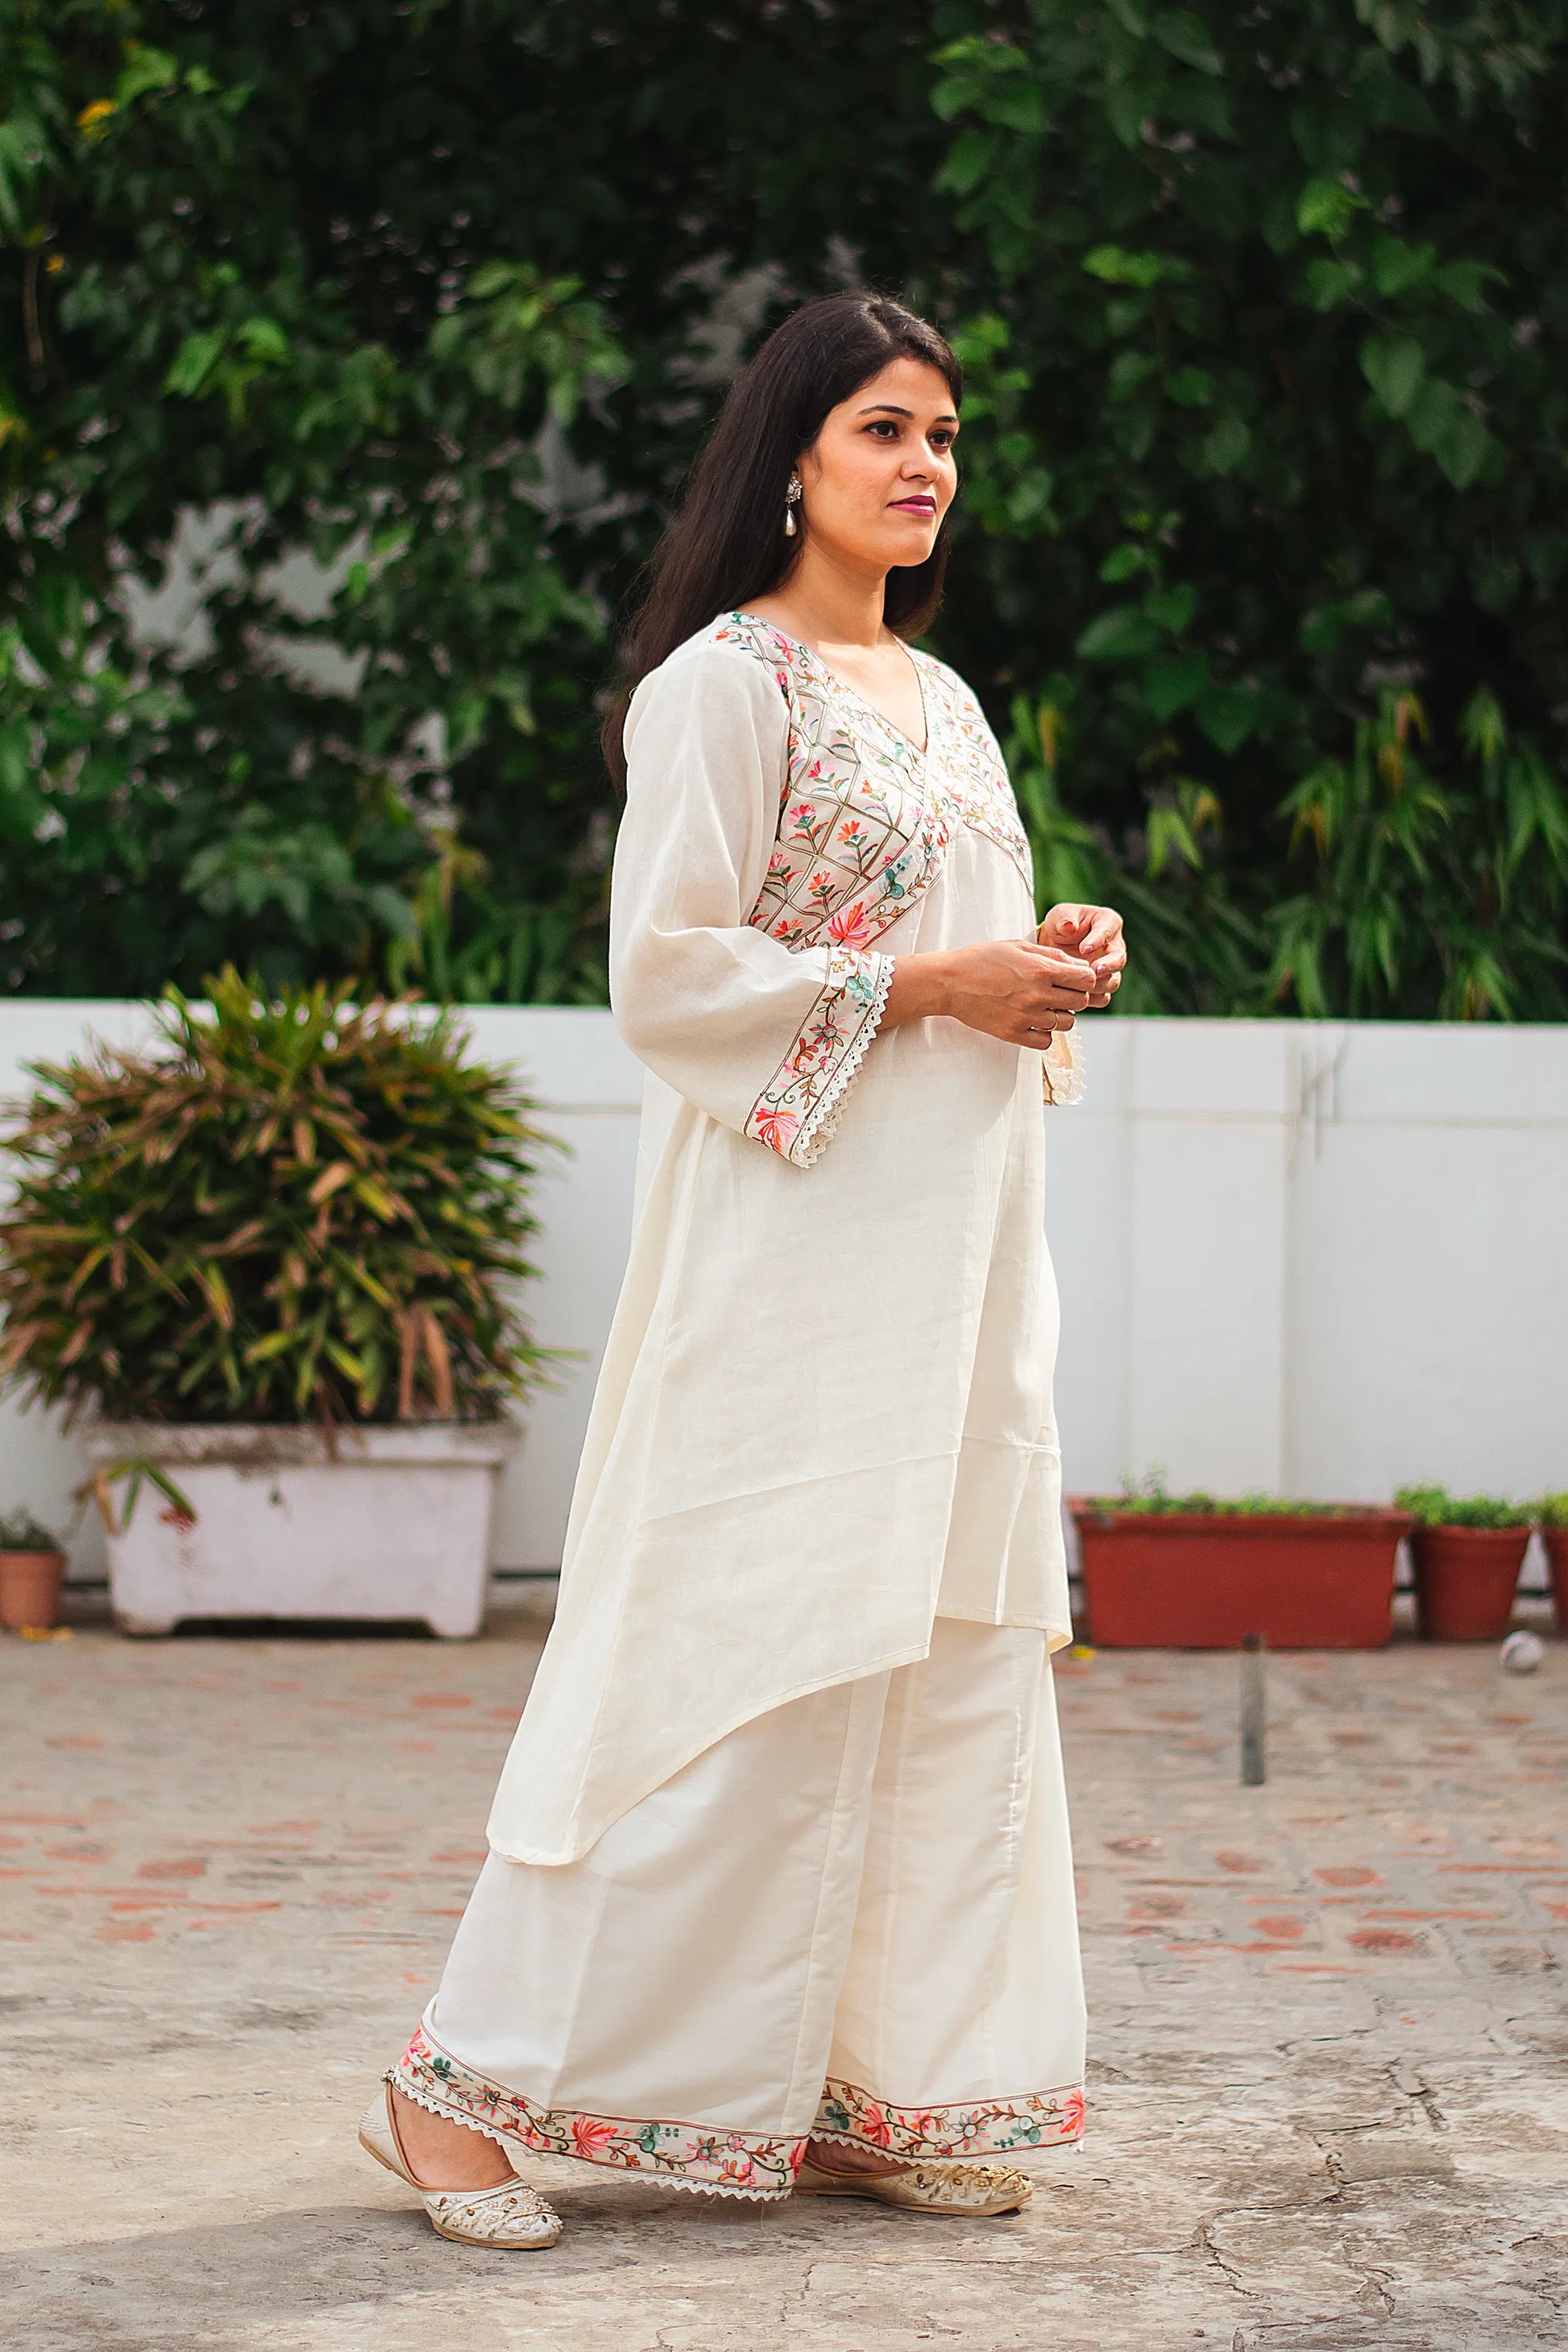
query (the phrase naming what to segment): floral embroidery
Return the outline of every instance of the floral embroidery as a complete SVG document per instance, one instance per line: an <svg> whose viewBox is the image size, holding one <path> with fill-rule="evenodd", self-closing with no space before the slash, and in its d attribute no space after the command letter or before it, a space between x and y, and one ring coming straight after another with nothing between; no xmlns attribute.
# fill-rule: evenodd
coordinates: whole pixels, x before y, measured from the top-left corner
<svg viewBox="0 0 1568 2352"><path fill-rule="evenodd" d="M890 982L891 958L861 952L921 898L940 873L958 825L967 824L1002 846L1033 887L1030 855L1000 751L971 691L944 666L916 651L929 740L923 754L884 717L838 681L805 646L739 612L715 625L713 642L743 648L766 666L783 691L789 711L788 755L777 838L751 922L795 952L831 941L828 978L789 1051L753 1106L744 1131L798 1165L809 1165L822 1147L873 1036ZM846 706L853 706L861 723L850 727Z"/></svg>
<svg viewBox="0 0 1568 2352"><path fill-rule="evenodd" d="M789 710L789 747L778 841L751 921L793 947L810 944L823 914L858 898L869 938L875 938L924 893L940 871L957 825L965 823L1003 847L1033 886L1030 853L999 749L973 693L947 667L912 648L927 718L928 741L924 753L833 675L807 646L739 612L716 625L712 641L747 650L768 667L783 690Z"/></svg>
<svg viewBox="0 0 1568 2352"><path fill-rule="evenodd" d="M658 2119L622 2118L540 2106L521 2094L492 2084L446 2053L421 2026L388 2078L400 2092L422 2105L530 2150L660 2177L676 2185L762 2201L788 2195L805 2150L806 2137L744 2132ZM870 2147L914 2162L1071 2144L1084 2129L1084 2098L1078 2087L919 2108L881 2102L858 2085L829 2079L810 2136Z"/></svg>
<svg viewBox="0 0 1568 2352"><path fill-rule="evenodd" d="M898 2106L877 2099L857 2085L830 2079L826 2085L812 2136L878 2147L894 2157L920 2160L1000 2153L1014 2149L1065 2145L1077 2141L1083 2134L1085 2108L1081 2091L1075 2087L1024 2095L997 2101L972 2101L921 2108Z"/></svg>
<svg viewBox="0 0 1568 2352"><path fill-rule="evenodd" d="M894 960L890 955L863 951L836 938L828 951L826 980L789 1051L752 1107L743 1131L798 1166L810 1166L825 1147L850 1085L877 1032L893 974ZM865 936L863 925L850 924L854 936Z"/></svg>
<svg viewBox="0 0 1568 2352"><path fill-rule="evenodd" d="M398 2090L426 2107L476 2125L499 2139L516 2142L536 2153L577 2158L590 2163L660 2176L680 2185L757 2200L788 2195L804 2152L805 2138L730 2131L707 2126L616 2117L541 2107L520 2094L491 2084L444 2052L421 2027L389 2078Z"/></svg>

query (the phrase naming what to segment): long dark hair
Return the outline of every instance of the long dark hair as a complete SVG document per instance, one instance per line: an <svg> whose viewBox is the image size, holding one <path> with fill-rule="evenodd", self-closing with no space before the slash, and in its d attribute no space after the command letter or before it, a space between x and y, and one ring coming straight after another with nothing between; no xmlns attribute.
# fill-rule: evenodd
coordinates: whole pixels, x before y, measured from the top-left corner
<svg viewBox="0 0 1568 2352"><path fill-rule="evenodd" d="M949 344L934 328L888 297L847 292L812 301L784 320L736 379L682 499L652 560L624 646L617 691L601 730L604 757L615 782L624 789L626 766L621 739L627 702L639 681L709 621L782 585L799 556L801 541L783 530L788 478L801 453L814 444L829 412L896 358L907 356L931 365L946 379L956 408L962 400L963 372ZM939 606L947 553L945 518L931 553L921 564L890 570L885 590L885 620L903 635L919 635Z"/></svg>

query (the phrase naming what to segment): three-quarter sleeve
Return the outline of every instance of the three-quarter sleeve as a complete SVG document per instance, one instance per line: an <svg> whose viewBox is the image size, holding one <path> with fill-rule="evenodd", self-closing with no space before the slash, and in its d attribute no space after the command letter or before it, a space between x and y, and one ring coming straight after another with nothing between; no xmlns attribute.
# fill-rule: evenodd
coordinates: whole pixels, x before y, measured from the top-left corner
<svg viewBox="0 0 1568 2352"><path fill-rule="evenodd" d="M792 950L751 923L774 851L787 768L790 708L774 674L747 651L710 644L681 652L642 682L626 720L627 801L616 850L611 902L611 1005L622 1037L648 1068L707 1114L803 1168L817 1158L880 1020L893 969L891 955L834 942Z"/></svg>

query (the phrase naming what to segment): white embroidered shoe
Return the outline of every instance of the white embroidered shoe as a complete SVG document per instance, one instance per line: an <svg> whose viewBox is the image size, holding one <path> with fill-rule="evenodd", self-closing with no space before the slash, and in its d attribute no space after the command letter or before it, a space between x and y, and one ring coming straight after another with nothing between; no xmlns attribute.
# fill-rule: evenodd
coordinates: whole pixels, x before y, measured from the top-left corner
<svg viewBox="0 0 1568 2352"><path fill-rule="evenodd" d="M485 2189L432 2189L420 2182L407 2163L398 2132L390 2084L384 2084L359 2123L359 2141L369 2155L416 2189L437 2234L456 2242L502 2250L542 2249L554 2243L562 2234L562 2221L541 2194L518 2178Z"/></svg>
<svg viewBox="0 0 1568 2352"><path fill-rule="evenodd" d="M795 2183L796 2190L813 2195L860 2197L908 2210L955 2217L994 2216L1019 2210L1032 2201L1032 2185L1025 2173L1005 2165L979 2162L952 2162L918 2166L898 2173L832 2172L807 2161L802 2163Z"/></svg>

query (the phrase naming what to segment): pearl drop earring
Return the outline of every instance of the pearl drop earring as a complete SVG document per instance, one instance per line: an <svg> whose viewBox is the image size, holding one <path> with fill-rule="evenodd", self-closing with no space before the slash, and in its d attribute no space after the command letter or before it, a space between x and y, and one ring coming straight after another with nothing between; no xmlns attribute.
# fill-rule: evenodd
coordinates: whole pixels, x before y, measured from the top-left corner
<svg viewBox="0 0 1568 2352"><path fill-rule="evenodd" d="M795 509L803 496L803 486L798 476L792 473L786 490L785 510L784 527L785 536L796 536L797 523Z"/></svg>

